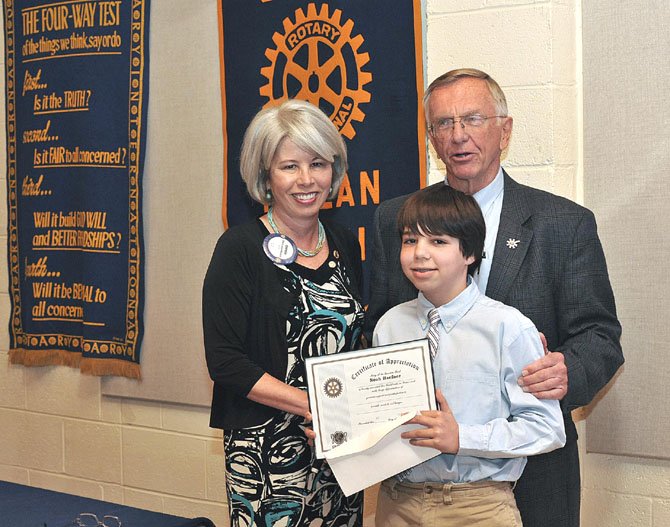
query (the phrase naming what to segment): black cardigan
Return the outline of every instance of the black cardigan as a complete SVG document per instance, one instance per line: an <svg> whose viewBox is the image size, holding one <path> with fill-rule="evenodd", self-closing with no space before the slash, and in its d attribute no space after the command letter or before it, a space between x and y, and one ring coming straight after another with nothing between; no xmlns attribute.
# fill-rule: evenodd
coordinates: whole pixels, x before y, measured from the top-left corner
<svg viewBox="0 0 670 527"><path fill-rule="evenodd" d="M242 225L228 229L218 240L204 281L202 306L205 349L208 371L214 383L210 422L210 427L232 429L259 425L280 411L247 399L248 393L265 372L281 380L285 378L288 361L286 334L286 323L289 310L298 297L284 290L279 279L279 269L268 259L263 250L262 243L267 231L259 219L255 219ZM324 220L324 225L329 240L338 251L346 275L350 282L352 294L360 301L361 277L360 245L354 235L342 226Z"/></svg>

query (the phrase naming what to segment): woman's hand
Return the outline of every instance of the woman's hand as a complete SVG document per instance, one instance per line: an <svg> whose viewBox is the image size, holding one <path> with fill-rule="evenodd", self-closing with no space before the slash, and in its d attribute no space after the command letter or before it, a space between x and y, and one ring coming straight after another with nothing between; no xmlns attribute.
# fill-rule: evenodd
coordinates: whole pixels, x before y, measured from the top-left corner
<svg viewBox="0 0 670 527"><path fill-rule="evenodd" d="M316 438L316 434L312 427L312 417L311 412L307 411L304 417L305 420L303 424L303 428L305 435L308 439L308 444L313 447L314 441Z"/></svg>

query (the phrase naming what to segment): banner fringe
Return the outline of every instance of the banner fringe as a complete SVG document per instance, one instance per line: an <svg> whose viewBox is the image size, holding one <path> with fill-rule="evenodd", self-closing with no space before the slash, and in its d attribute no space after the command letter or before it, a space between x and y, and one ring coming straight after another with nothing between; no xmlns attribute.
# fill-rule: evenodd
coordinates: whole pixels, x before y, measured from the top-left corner
<svg viewBox="0 0 670 527"><path fill-rule="evenodd" d="M11 364L18 364L30 367L60 365L79 368L81 373L98 376L112 375L141 380L141 372L139 364L117 359L82 358L82 353L62 350L27 350L23 348L16 348L9 351L9 360Z"/></svg>
<svg viewBox="0 0 670 527"><path fill-rule="evenodd" d="M61 365L72 367L79 367L82 353L56 349L44 350L27 350L23 348L15 348L9 350L9 359L11 364L20 364L31 367L36 366Z"/></svg>
<svg viewBox="0 0 670 527"><path fill-rule="evenodd" d="M138 364L116 359L110 359L82 358L80 364L80 371L85 374L100 376L105 376L109 375L120 376L133 379L141 380L140 366Z"/></svg>

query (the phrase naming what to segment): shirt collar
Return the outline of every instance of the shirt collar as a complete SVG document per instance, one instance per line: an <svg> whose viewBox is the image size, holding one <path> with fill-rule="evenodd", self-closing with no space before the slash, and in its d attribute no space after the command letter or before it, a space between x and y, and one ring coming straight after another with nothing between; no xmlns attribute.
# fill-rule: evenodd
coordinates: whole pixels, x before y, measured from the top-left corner
<svg viewBox="0 0 670 527"><path fill-rule="evenodd" d="M504 187L504 180L502 167L499 167L498 173L492 182L485 187L474 194L473 196L482 210L487 210L492 203L501 193Z"/></svg>
<svg viewBox="0 0 670 527"><path fill-rule="evenodd" d="M448 303L438 307L438 312L443 326L447 333L453 328L456 324L470 309L478 298L482 295L472 277L468 275L466 288L455 298ZM429 325L428 312L436 307L419 291L417 306L417 315L422 329L427 331Z"/></svg>

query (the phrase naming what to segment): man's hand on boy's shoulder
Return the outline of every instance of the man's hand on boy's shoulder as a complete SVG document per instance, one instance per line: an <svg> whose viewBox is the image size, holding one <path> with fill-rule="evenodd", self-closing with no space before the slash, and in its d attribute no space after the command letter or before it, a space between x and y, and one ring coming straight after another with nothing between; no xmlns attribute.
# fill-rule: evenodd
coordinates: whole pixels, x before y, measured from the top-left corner
<svg viewBox="0 0 670 527"><path fill-rule="evenodd" d="M532 394L539 399L561 400L567 394L568 384L567 366L565 364L565 359L563 354L559 352L549 352L547 344L546 338L542 332L539 333L545 352L545 356L526 366L522 372L522 376L518 380L518 384L522 387L524 391Z"/></svg>
<svg viewBox="0 0 670 527"><path fill-rule="evenodd" d="M440 410L430 411L422 411L421 414L413 418L409 423L421 425L425 427L407 432L405 432L400 436L405 439L409 439L411 444L416 446L429 447L434 448L444 453L456 454L459 449L459 427L440 389L436 389L436 400Z"/></svg>

